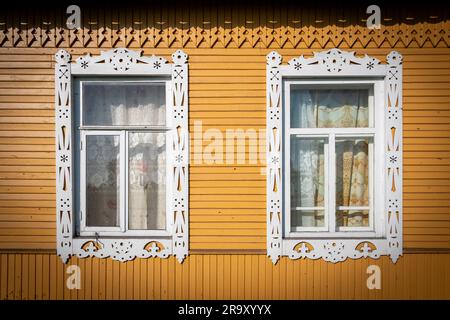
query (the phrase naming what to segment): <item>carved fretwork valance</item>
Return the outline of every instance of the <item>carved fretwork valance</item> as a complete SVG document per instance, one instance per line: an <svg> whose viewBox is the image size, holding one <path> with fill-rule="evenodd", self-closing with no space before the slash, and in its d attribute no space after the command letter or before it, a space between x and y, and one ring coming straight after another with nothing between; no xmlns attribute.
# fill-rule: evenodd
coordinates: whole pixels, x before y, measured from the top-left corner
<svg viewBox="0 0 450 320"><path fill-rule="evenodd" d="M6 10L0 14L0 47L87 48L240 48L321 48L344 47L352 48L371 47L449 47L450 19L445 11L438 8L393 8L381 7L381 29L375 30L367 28L366 23L368 16L365 6L360 5L349 9L324 7L314 9L303 4L290 7L278 7L248 6L247 8L226 6L220 8L213 5L199 7L178 5L170 7L158 7L152 3L151 7L127 7L122 10L111 8L91 8L81 7L81 29L69 30L65 24L68 15L64 6L24 11L19 9L10 12Z"/></svg>

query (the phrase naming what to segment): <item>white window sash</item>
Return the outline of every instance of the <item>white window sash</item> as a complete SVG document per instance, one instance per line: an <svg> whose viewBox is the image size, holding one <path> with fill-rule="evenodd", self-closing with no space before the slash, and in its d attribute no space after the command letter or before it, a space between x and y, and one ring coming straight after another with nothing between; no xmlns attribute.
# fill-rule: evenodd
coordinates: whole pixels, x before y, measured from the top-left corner
<svg viewBox="0 0 450 320"><path fill-rule="evenodd" d="M380 89L382 81L378 80L339 79L334 81L325 81L317 80L313 81L287 80L284 83L284 154L285 164L284 171L285 183L284 188L285 192L284 205L285 231L286 237L297 237L302 236L302 232L308 232L307 237L323 237L327 235L324 231L328 232L329 236L338 235L343 232L358 232L358 236L371 237L382 236L382 229L380 223L383 219L383 212L374 213L374 202L383 202L381 194L374 199L374 184L381 182L374 180L374 160L373 151L376 138L383 136L382 121L379 115L382 106L375 104L381 101L378 97L383 97L383 93ZM341 89L356 88L369 88L369 128L290 128L290 121L290 92L293 85L310 89L314 88ZM307 138L325 138L324 165L324 223L324 227L291 227L290 187L290 141L293 136ZM369 205L367 209L369 213L369 227L336 227L336 220L336 171L336 164L335 141L339 138L370 138L369 149ZM374 120L374 113L379 117ZM381 172L375 176L382 177ZM373 218L381 214L381 218ZM377 94L377 101L374 100ZM352 235L344 235L347 237Z"/></svg>
<svg viewBox="0 0 450 320"><path fill-rule="evenodd" d="M121 136L121 151L120 155L121 163L121 181L120 194L121 211L120 218L120 227L86 227L86 202L85 195L86 190L85 181L86 153L86 148L83 149L80 164L81 169L80 174L80 207L81 212L77 215L77 220L80 226L80 236L118 236L129 237L138 236L159 237L170 236L170 231L173 226L173 221L169 213L171 209L171 192L172 182L170 178L169 166L170 157L166 156L166 208L165 212L166 222L166 228L163 230L145 229L139 230L129 230L128 225L129 215L128 211L129 205L129 180L129 158L128 154L129 148L129 133L138 132L159 132L165 134L166 148L166 155L171 152L169 144L169 136L175 129L171 127L172 121L171 113L167 107L170 106L172 91L170 81L158 79L134 79L120 78L104 80L100 78L84 80L77 81L79 94L79 112L80 126L77 128L83 140L82 144L86 146L85 135L114 135L114 133ZM85 83L108 84L117 84L118 82L123 83L163 83L165 87L166 109L166 126L157 126L153 125L143 126L128 125L124 126L108 125L109 126L95 125L83 125L84 106L83 103L83 86Z"/></svg>
<svg viewBox="0 0 450 320"><path fill-rule="evenodd" d="M92 235L93 236L100 235L104 232L120 234L125 231L125 208L124 204L126 200L126 197L124 185L126 172L125 163L125 135L123 131L81 131L80 160L80 211L78 216L80 225L80 236ZM120 145L119 150L119 164L120 162L119 171L120 186L119 193L120 204L119 217L119 226L115 227L109 226L110 227L94 226L90 227L86 225L87 217L88 214L86 204L86 194L87 190L86 179L87 171L86 173L87 161L87 136L115 136L119 137Z"/></svg>

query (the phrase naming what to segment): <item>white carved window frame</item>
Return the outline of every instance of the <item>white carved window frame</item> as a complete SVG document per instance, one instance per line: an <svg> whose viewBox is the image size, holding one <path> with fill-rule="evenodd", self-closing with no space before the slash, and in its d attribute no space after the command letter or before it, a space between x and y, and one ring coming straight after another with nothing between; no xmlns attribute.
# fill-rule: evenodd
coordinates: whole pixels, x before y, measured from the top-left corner
<svg viewBox="0 0 450 320"><path fill-rule="evenodd" d="M387 64L381 64L379 60L370 56L356 57L354 52L347 52L336 49L316 53L310 58L300 57L291 59L287 65L282 65L282 56L273 51L267 55L266 84L267 103L266 107L267 189L267 255L275 264L282 255L294 259L304 258L313 259L322 259L334 263L350 258L354 259L370 257L376 259L385 254L395 263L402 254L402 57L396 50L387 54ZM320 79L326 81L342 79L351 79L366 80L375 79L384 81L384 130L384 154L375 157L384 156L384 204L384 237L356 238L294 238L285 236L284 221L283 184L284 167L283 152L283 128L284 114L283 86L286 79L316 80Z"/></svg>
<svg viewBox="0 0 450 320"><path fill-rule="evenodd" d="M87 257L110 258L123 262L139 258L159 257L164 259L174 254L180 263L188 256L188 170L189 144L188 121L188 57L183 51L179 50L172 54L172 63L161 57L154 56L146 57L141 53L122 48L102 52L99 56L84 55L72 63L70 54L64 50L59 50L55 56L55 125L56 147L56 179L57 253L65 263L73 255L83 258ZM170 236L126 237L128 238L76 236L76 214L74 210L74 174L74 158L73 99L73 81L75 76L110 76L119 77L124 76L169 77L171 97L166 100L170 102L166 107L170 117L172 130L168 131L166 142L171 152L167 152L169 177L171 186L167 191L171 200L167 214L169 223L167 227Z"/></svg>

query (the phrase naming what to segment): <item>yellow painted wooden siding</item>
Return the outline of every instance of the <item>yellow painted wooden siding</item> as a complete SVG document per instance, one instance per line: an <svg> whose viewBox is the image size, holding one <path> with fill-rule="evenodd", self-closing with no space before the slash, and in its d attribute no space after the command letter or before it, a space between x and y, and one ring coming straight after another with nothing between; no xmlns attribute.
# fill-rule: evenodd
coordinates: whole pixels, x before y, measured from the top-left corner
<svg viewBox="0 0 450 320"><path fill-rule="evenodd" d="M421 248L450 250L450 22L448 13L428 6L415 11L409 8L383 9L383 16L395 19L377 33L365 28L365 8L319 10L301 7L280 9L276 6L236 8L230 6L171 9L151 5L151 9L108 10L98 18L98 11L83 11L83 29L76 32L59 28L64 12L40 7L25 14L0 12L0 175L0 299L201 299L268 299L443 298L450 299L450 254L405 254L394 266L388 258L351 260L336 265L320 261L282 259L275 267L264 254L266 248L265 177L261 174L264 164L209 165L193 163L190 169L190 255L181 266L173 259L152 259L121 263L107 259L71 259L70 264L80 265L82 272L82 289L69 291L65 286L65 267L54 253L32 253L35 248L55 252L55 196L53 55L60 48L68 48L75 57L88 52L95 54L112 47L144 48L144 54L156 54L169 58L174 49L183 48L190 56L190 131L196 121L202 121L203 130L218 128L225 136L226 129L265 129L265 55L273 49L284 55L284 63L295 56L335 47L375 56L383 61L392 47L404 55L404 245L409 252ZM366 269L369 264L380 265L382 272L382 291L369 291L366 287ZM195 139L191 134L191 157L196 158ZM208 249L222 254L194 254ZM30 253L20 253L18 249L27 249ZM258 141L264 150L266 141Z"/></svg>
<svg viewBox="0 0 450 320"><path fill-rule="evenodd" d="M284 258L275 266L263 255L191 255L181 266L174 258L164 259L140 259L127 263L122 263L108 259L73 259L70 264L80 265L81 271L81 290L69 290L66 286L66 267L55 254L15 254L0 254L0 299L153 299L403 299L450 299L450 254L407 254L394 266L386 256L378 260L363 259L334 264L321 261L303 260L294 261ZM381 270L381 290L369 290L366 285L368 276L366 272L368 265L378 265Z"/></svg>
<svg viewBox="0 0 450 320"><path fill-rule="evenodd" d="M28 248L55 249L55 209L54 112L53 55L56 49L32 48L0 48L0 248ZM450 248L450 48L395 48L404 55L404 234L405 248ZM190 168L190 249L195 250L238 250L243 249L264 251L266 238L265 193L265 176L261 174L264 164L207 165L193 163ZM265 56L270 49L243 49L185 49L190 56L190 103L191 159L196 157L193 130L195 121L201 121L203 130L218 128L225 137L225 129L265 129ZM359 54L369 54L383 60L391 48L351 48ZM313 53L311 49L279 49L285 62L296 55ZM168 58L174 49L146 49L145 54L157 54ZM70 49L75 58L85 52L98 53L100 49ZM259 141L263 151L266 141Z"/></svg>

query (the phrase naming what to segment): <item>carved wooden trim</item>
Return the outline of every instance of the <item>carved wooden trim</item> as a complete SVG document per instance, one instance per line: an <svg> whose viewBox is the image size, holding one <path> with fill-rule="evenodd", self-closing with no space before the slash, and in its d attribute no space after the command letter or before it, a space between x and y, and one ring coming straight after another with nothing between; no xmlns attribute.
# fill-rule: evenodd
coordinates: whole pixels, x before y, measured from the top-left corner
<svg viewBox="0 0 450 320"><path fill-rule="evenodd" d="M392 51L387 57L387 64L381 64L379 60L368 56L356 57L353 52L346 52L336 49L316 53L310 58L300 57L290 60L287 65L281 65L282 57L275 50L267 55L267 108L266 113L267 135L267 254L275 264L281 256L287 256L293 259L303 258L316 259L322 258L326 261L336 263L350 258L355 259L363 257L378 258L383 255L389 255L394 264L402 253L402 57L397 51ZM386 176L384 214L385 212L385 237L381 239L292 239L284 238L282 232L283 228L282 181L283 164L282 157L282 120L283 116L282 95L282 77L320 77L326 79L343 76L349 76L361 78L368 77L383 77L385 85L385 124L385 166L384 170Z"/></svg>
<svg viewBox="0 0 450 320"><path fill-rule="evenodd" d="M121 48L103 52L100 56L93 57L88 54L79 58L74 62L70 62L70 53L60 49L56 54L55 79L56 160L57 228L57 253L65 263L73 255L83 258L90 256L102 258L110 257L115 260L124 261L132 260L137 257L141 258L156 257L165 258L173 254L181 263L188 254L188 159L189 155L188 112L188 72L187 55L179 49L172 56L173 63L168 63L164 58L155 56L143 57L140 53ZM166 106L171 116L171 125L174 129L168 133L167 142L172 151L168 153L172 184L170 210L167 214L170 218L169 228L171 236L152 239L133 238L129 237L123 239L113 238L102 238L76 237L74 233L75 216L73 210L73 171L72 162L74 157L73 140L74 133L72 125L72 75L162 75L171 77L171 105Z"/></svg>
<svg viewBox="0 0 450 320"><path fill-rule="evenodd" d="M381 29L375 30L367 28L365 20L368 16L365 12L367 6L359 5L351 10L342 10L342 4L318 9L308 5L294 5L290 7L263 7L253 10L246 10L237 6L232 9L226 6L219 8L213 6L203 8L199 15L196 9L182 5L162 10L153 4L148 7L137 6L115 12L82 6L82 24L80 29L70 30L64 26L65 7L61 6L44 13L45 8L28 13L21 11L15 12L6 10L0 18L0 47L85 48L227 48L321 48L339 47L358 48L387 46L393 48L408 47L419 48L425 46L437 47L450 45L450 21L446 12L438 8L414 8L406 10L401 6L383 8L383 17Z"/></svg>

